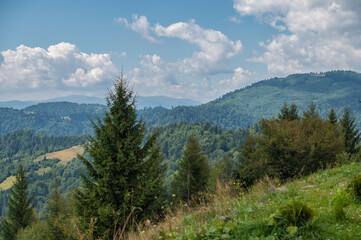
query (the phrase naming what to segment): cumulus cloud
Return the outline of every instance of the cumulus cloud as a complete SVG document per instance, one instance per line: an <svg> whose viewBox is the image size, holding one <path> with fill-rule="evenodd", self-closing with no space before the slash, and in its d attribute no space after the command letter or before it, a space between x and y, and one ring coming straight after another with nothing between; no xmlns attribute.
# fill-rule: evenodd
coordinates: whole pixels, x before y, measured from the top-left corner
<svg viewBox="0 0 361 240"><path fill-rule="evenodd" d="M268 70L271 75L282 75L296 72L325 71L333 69L344 69L361 70L359 63L361 60L361 16L359 13L361 10L361 4L359 1L345 0L296 0L292 1L272 0L263 1L253 0L234 0L234 8L238 11L241 16L251 15L279 30L281 32L267 42L262 42L259 44L265 48L265 53L252 59L254 61L266 63L268 67Z"/></svg>
<svg viewBox="0 0 361 240"><path fill-rule="evenodd" d="M253 83L253 79L250 77L252 77L253 73L240 67L239 67L235 69L234 68L234 73L232 77L233 78L229 78L221 80L218 84L226 86L230 89L234 89L243 87Z"/></svg>
<svg viewBox="0 0 361 240"><path fill-rule="evenodd" d="M138 33L144 38L148 40L153 43L159 43L159 40L155 39L151 34L152 30L148 21L146 17L144 16L139 16L135 14L132 17L132 22L130 22L130 24L126 18L117 18L115 21L123 24L128 28Z"/></svg>
<svg viewBox="0 0 361 240"><path fill-rule="evenodd" d="M152 95L164 94L172 96L196 98L199 99L201 94L209 95L213 92L218 92L218 84L212 84L210 78L221 73L232 73L232 69L227 66L227 62L242 52L242 43L238 40L234 42L221 32L211 29L205 29L200 26L193 20L186 22L178 22L168 26L164 26L158 23L151 27L145 16L134 15L131 23L126 19L118 17L117 21L122 23L130 29L138 33L151 42L159 43L161 38L177 38L185 41L198 47L200 51L195 51L191 56L171 62L166 62L159 56L155 54L143 56L140 62L141 67L133 69L128 75L138 89L146 89L145 92L149 93L149 89L152 89ZM198 79L203 79L200 83ZM212 86L217 89L212 90ZM140 90L143 95L144 90Z"/></svg>
<svg viewBox="0 0 361 240"><path fill-rule="evenodd" d="M62 89L65 90L88 90L92 88L96 88L100 85L108 85L112 78L117 72L117 70L112 62L109 54L89 54L81 52L75 45L63 42L58 44L49 46L48 49L37 47L33 48L21 45L14 50L8 50L1 52L3 60L0 66L0 82L1 88L0 92L7 93L24 91L22 92L40 91L46 89L49 91Z"/></svg>
<svg viewBox="0 0 361 240"><path fill-rule="evenodd" d="M196 45L200 48L200 52L194 52L190 58L181 59L178 63L179 67L182 72L191 73L216 73L222 70L219 65L223 62L232 58L241 52L242 48L242 43L238 40L234 42L230 40L221 32L210 29L203 29L192 20L192 21L186 23L184 22L180 22L172 24L167 27L164 27L159 24L155 25L154 31L157 36L164 37L175 37L189 42Z"/></svg>

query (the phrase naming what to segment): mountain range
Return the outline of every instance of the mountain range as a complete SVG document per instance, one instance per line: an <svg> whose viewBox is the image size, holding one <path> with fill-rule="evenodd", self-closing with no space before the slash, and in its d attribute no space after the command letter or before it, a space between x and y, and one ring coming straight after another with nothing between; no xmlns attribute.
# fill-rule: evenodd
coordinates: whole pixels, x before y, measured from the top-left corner
<svg viewBox="0 0 361 240"><path fill-rule="evenodd" d="M333 106L340 117L346 105L350 106L359 128L361 124L361 74L350 71L333 71L323 73L294 74L283 78L274 78L258 82L248 87L231 92L211 102L195 106L179 106L168 109L164 107L149 107L138 110L139 116L144 119L148 126L164 126L170 123L187 122L207 122L225 129L233 129L244 128L254 125L262 118L269 118L277 115L285 103L297 105L300 115L314 101L321 116L325 117ZM89 119L94 119L98 116L102 117L106 106L98 104L81 104L65 102L56 102L54 103L42 103L30 106L23 109L0 108L0 135L22 129L33 129L54 136L88 134L93 132Z"/></svg>
<svg viewBox="0 0 361 240"><path fill-rule="evenodd" d="M0 107L12 108L17 109L22 109L39 103L56 102L69 102L81 104L97 104L106 105L106 101L105 98L101 98L97 97L80 95L68 95L70 96L60 97L50 99L35 101L22 101L18 100L6 101L0 102ZM162 96L152 96L146 97L142 96L138 96L136 103L137 109L142 109L148 107L158 107L160 106L166 108L172 108L178 106L192 106L202 104L194 100L186 99L180 99Z"/></svg>
<svg viewBox="0 0 361 240"><path fill-rule="evenodd" d="M295 102L301 115L313 101L322 117L326 117L331 107L334 107L339 117L340 117L346 104L350 107L359 127L361 122L361 74L351 71L329 71L331 72L319 73L295 74L282 78L274 78L257 82L250 86L228 93L216 100L197 106L192 106L186 107L180 106L169 110L160 108L144 109L139 111L140 116L142 116L149 125L156 126L160 126L165 125L171 122L209 122L214 125L217 125L225 129L231 129L244 128L255 124L262 118L269 118L277 115L285 103L291 104Z"/></svg>

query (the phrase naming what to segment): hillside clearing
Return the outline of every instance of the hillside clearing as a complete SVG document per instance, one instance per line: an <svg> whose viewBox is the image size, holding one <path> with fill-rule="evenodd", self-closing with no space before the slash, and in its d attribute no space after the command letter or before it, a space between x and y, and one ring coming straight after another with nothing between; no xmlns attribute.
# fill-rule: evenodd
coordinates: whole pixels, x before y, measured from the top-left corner
<svg viewBox="0 0 361 240"><path fill-rule="evenodd" d="M84 153L84 149L82 146L78 145L79 146L74 146L70 148L63 150L45 154L45 155L42 155L35 159L34 162L36 162L40 161L44 159L44 156L48 159L58 159L60 160L59 164L66 164L70 161L77 157L77 154L81 154L80 155Z"/></svg>
<svg viewBox="0 0 361 240"><path fill-rule="evenodd" d="M14 176L10 176L4 180L0 185L0 191L2 190L6 190L10 189L13 185L13 184L16 180L16 177Z"/></svg>

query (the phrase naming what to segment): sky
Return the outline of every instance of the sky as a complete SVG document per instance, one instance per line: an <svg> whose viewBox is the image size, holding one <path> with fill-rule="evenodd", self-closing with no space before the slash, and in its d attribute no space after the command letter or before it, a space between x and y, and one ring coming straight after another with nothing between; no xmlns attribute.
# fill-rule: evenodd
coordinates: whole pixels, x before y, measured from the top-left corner
<svg viewBox="0 0 361 240"><path fill-rule="evenodd" d="M361 72L361 1L349 0L184 0L130 0L126 1L112 0L59 0L0 0L0 101L19 100L39 100L71 95L82 95L104 97L116 77L123 73L136 93L142 96L163 96L192 99L202 102L213 100L228 92L242 88L258 81L274 77L283 77L294 73L323 72L331 70L348 70Z"/></svg>

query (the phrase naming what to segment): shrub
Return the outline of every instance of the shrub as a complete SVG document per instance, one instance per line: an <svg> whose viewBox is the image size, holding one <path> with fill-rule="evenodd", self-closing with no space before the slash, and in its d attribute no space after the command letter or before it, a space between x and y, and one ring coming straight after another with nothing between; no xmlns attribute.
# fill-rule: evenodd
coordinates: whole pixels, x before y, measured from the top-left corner
<svg viewBox="0 0 361 240"><path fill-rule="evenodd" d="M350 194L344 191L338 191L334 196L332 200L332 207L333 213L336 219L337 220L341 220L345 219L345 213L344 208L348 206L350 203Z"/></svg>
<svg viewBox="0 0 361 240"><path fill-rule="evenodd" d="M314 211L306 204L301 201L297 200L292 200L292 201L279 208L279 215L275 215L275 220L279 222L284 222L288 225L297 226L301 226L303 225L310 220L311 220L314 215Z"/></svg>
<svg viewBox="0 0 361 240"><path fill-rule="evenodd" d="M356 200L361 201L361 175L357 175L359 176L354 177L351 181L348 187L348 188L350 191L352 196L356 198Z"/></svg>

